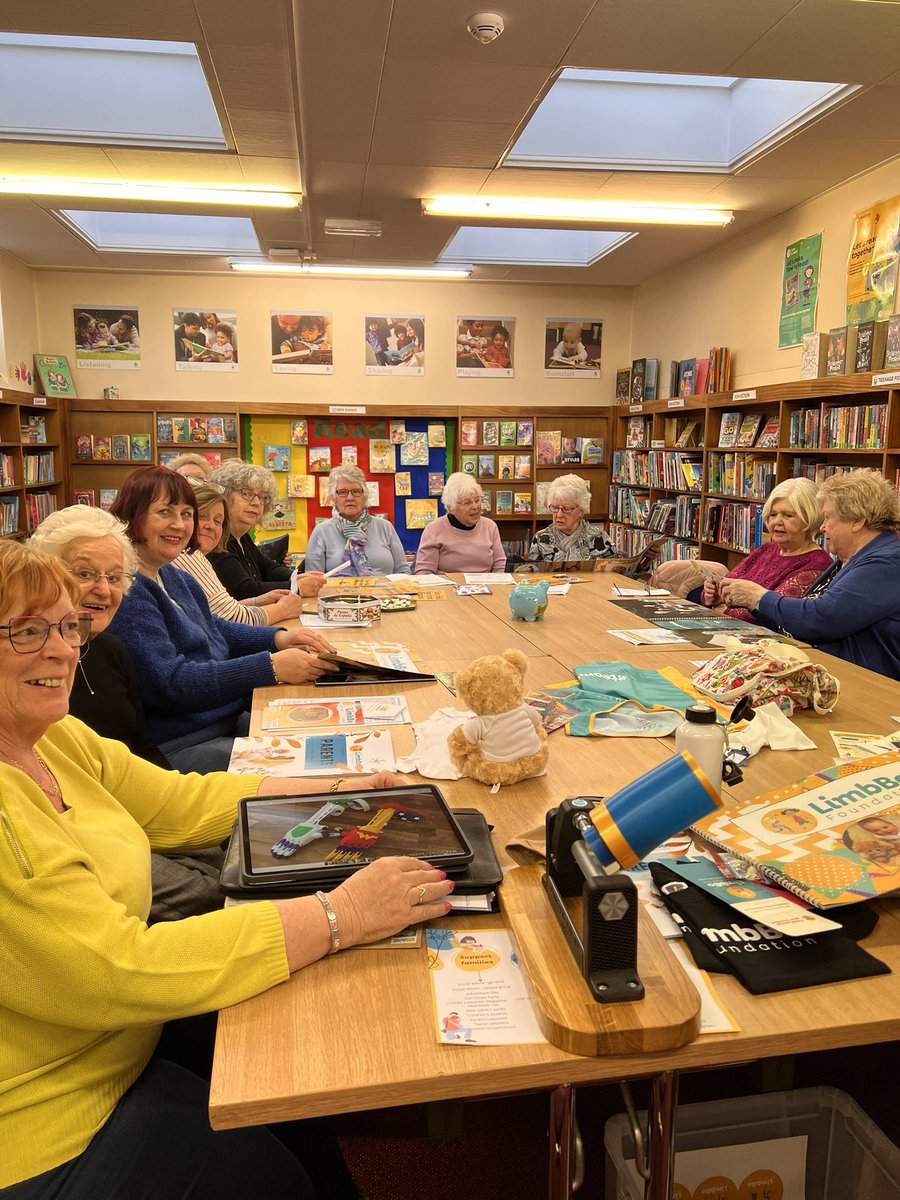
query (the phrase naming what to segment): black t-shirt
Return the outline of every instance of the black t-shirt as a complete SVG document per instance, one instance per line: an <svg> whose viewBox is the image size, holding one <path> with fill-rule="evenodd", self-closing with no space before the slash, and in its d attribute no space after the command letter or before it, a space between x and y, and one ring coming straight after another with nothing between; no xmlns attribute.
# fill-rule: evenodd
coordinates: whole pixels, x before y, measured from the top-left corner
<svg viewBox="0 0 900 1200"><path fill-rule="evenodd" d="M291 570L282 564L275 563L266 555L262 553L246 533L241 539L229 538L225 551L211 553L208 557L225 589L238 600L246 600L287 584L291 576Z"/></svg>
<svg viewBox="0 0 900 1200"><path fill-rule="evenodd" d="M111 633L105 632L96 636L83 648L81 660L76 668L70 700L70 712L101 736L122 742L135 754L165 769L172 768L158 748L147 740L140 697L137 688L133 665L122 643Z"/></svg>

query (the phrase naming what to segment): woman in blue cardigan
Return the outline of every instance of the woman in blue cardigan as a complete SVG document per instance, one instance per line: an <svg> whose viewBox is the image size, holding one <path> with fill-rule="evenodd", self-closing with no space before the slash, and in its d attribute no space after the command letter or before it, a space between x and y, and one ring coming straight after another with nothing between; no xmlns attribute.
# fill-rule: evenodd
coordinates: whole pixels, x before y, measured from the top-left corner
<svg viewBox="0 0 900 1200"><path fill-rule="evenodd" d="M197 505L193 490L185 478L163 467L145 467L135 472L122 484L112 512L124 522L139 559L139 573L109 628L127 648L135 667L149 737L178 770L204 773L227 769L233 737L247 733L246 711L254 688L281 683L307 683L334 668L318 659L314 652L331 648L321 639L305 631L252 627L213 617L201 588L191 577L171 565L182 551L196 549Z"/></svg>
<svg viewBox="0 0 900 1200"><path fill-rule="evenodd" d="M900 504L898 493L878 471L859 470L825 480L817 496L824 517L822 528L836 563L813 583L803 598L787 598L744 579L724 579L720 585L725 604L756 610L761 624L780 629L829 653L896 680L900 680Z"/></svg>

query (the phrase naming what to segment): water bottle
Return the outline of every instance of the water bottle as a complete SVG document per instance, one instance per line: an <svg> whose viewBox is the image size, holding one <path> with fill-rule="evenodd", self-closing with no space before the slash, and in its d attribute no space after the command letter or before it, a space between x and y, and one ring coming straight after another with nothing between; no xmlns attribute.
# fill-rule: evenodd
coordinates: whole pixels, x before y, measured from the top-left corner
<svg viewBox="0 0 900 1200"><path fill-rule="evenodd" d="M717 724L717 715L713 708L705 704L695 704L687 707L684 721L675 729L675 743L677 752L686 751L690 753L717 793L721 793L725 735L721 726Z"/></svg>

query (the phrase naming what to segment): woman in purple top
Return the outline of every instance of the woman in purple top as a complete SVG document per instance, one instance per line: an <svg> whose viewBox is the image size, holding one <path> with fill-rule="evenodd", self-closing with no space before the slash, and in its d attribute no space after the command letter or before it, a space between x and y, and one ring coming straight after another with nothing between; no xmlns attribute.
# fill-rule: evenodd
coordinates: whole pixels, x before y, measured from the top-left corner
<svg viewBox="0 0 900 1200"><path fill-rule="evenodd" d="M498 526L494 521L482 515L483 492L478 482L463 472L455 472L448 477L441 496L447 515L430 523L422 533L415 566L415 573L482 572L503 572L506 568L506 556L500 541Z"/></svg>
<svg viewBox="0 0 900 1200"><path fill-rule="evenodd" d="M832 558L815 543L813 535L821 528L822 516L817 499L816 485L806 478L792 478L775 486L763 507L763 520L770 541L752 552L724 576L725 580L742 579L789 597L801 597L811 584L832 565ZM711 607L719 607L723 602L721 582L707 579L697 593L689 593L689 597ZM747 608L732 606L724 608L725 616L752 622L757 619Z"/></svg>

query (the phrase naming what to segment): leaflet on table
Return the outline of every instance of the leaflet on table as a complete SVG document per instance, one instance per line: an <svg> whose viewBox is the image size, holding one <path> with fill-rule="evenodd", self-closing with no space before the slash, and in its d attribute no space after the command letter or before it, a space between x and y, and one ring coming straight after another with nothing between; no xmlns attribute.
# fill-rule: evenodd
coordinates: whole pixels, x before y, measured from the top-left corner
<svg viewBox="0 0 900 1200"><path fill-rule="evenodd" d="M333 642L336 654L319 656L340 665L347 665L360 668L376 666L388 670L419 674L428 673L424 663L410 648L400 643L375 641L341 641L337 640Z"/></svg>
<svg viewBox="0 0 900 1200"><path fill-rule="evenodd" d="M757 866L761 874L821 909L888 894L900 888L900 753L890 753L835 765L765 795L748 805L721 810L692 827L706 840Z"/></svg>
<svg viewBox="0 0 900 1200"><path fill-rule="evenodd" d="M261 726L264 733L283 732L299 732L311 728L410 724L411 720L405 696L350 697L329 701L315 699L281 698L270 700L262 711Z"/></svg>
<svg viewBox="0 0 900 1200"><path fill-rule="evenodd" d="M416 587L425 588L443 586L453 586L453 581L441 575L433 573L423 573L412 576L405 573L392 573L385 577L395 583L411 584Z"/></svg>
<svg viewBox="0 0 900 1200"><path fill-rule="evenodd" d="M554 583L549 586L548 591L548 595L567 595L572 584L568 581L562 583Z"/></svg>
<svg viewBox="0 0 900 1200"><path fill-rule="evenodd" d="M865 733L831 730L830 735L838 755L836 762L859 759L882 753L890 753L900 749L900 732L891 732L887 734Z"/></svg>
<svg viewBox="0 0 900 1200"><path fill-rule="evenodd" d="M612 591L614 595L623 598L653 597L668 596L671 594L668 590L659 588L640 589L623 587L619 585L613 585Z"/></svg>
<svg viewBox="0 0 900 1200"><path fill-rule="evenodd" d="M546 1041L537 1023L526 977L515 954L509 932L501 929L469 929L427 928L426 945L434 1008L435 1033L440 1044L455 1046L542 1043Z"/></svg>
<svg viewBox="0 0 900 1200"><path fill-rule="evenodd" d="M778 932L794 936L804 936L842 928L839 924L811 911L807 904L765 885L742 880L730 880L722 875L715 865L707 861L692 861L683 859L670 861L665 864L673 871L735 909L749 920L761 923Z"/></svg>
<svg viewBox="0 0 900 1200"><path fill-rule="evenodd" d="M359 732L235 738L228 770L236 774L258 774L282 778L301 776L369 775L382 770L394 771L395 763L390 730L368 730Z"/></svg>
<svg viewBox="0 0 900 1200"><path fill-rule="evenodd" d="M466 584L505 585L513 585L518 582L517 578L512 574L507 572L474 572L476 573L465 572L464 579Z"/></svg>
<svg viewBox="0 0 900 1200"><path fill-rule="evenodd" d="M605 631L613 636L637 646L644 645L681 645L688 644L688 639L679 636L673 631L648 626L643 628L629 629L609 629Z"/></svg>
<svg viewBox="0 0 900 1200"><path fill-rule="evenodd" d="M490 587L482 584L459 585L455 588L456 594L460 596L466 596L486 594L491 595Z"/></svg>

